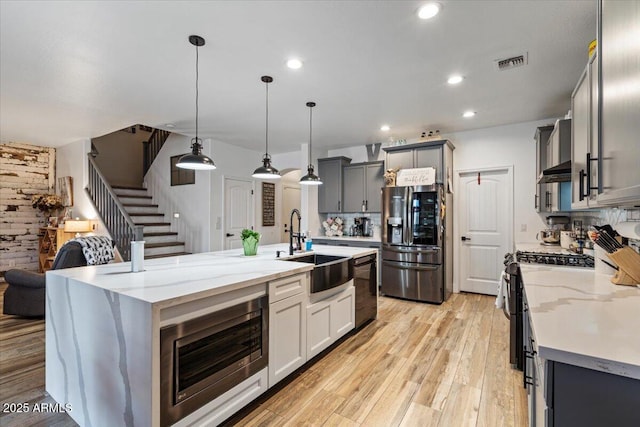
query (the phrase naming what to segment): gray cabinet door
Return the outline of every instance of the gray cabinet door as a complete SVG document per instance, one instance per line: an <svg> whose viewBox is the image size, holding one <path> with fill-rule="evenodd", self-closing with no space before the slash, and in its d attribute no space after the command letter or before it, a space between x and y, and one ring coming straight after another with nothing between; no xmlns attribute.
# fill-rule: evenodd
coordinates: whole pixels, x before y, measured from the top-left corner
<svg viewBox="0 0 640 427"><path fill-rule="evenodd" d="M381 212L381 189L384 185L384 163L378 163L376 164L371 164L366 166L366 192L365 197L368 212Z"/></svg>
<svg viewBox="0 0 640 427"><path fill-rule="evenodd" d="M535 134L536 146L536 181L541 173L547 166L547 159L546 152L547 142L554 126L545 126L543 127L538 127ZM548 196L548 184L536 184L535 207L537 212L550 212L550 200Z"/></svg>
<svg viewBox="0 0 640 427"><path fill-rule="evenodd" d="M339 159L318 159L318 175L323 182L318 188L318 211L321 213L335 213L342 212L342 168L343 162Z"/></svg>
<svg viewBox="0 0 640 427"><path fill-rule="evenodd" d="M356 166L346 166L343 170L343 200L344 204L342 212L361 212L366 199L365 192L365 185L366 173L365 166L361 165Z"/></svg>
<svg viewBox="0 0 640 427"><path fill-rule="evenodd" d="M587 153L589 152L590 138L590 111L589 88L589 74L587 65L576 87L572 96L572 128L571 145L572 157L571 169L572 189L571 193L572 201L571 205L572 209L579 209L588 207L588 199L584 197L586 181L584 175L587 169L586 164Z"/></svg>
<svg viewBox="0 0 640 427"><path fill-rule="evenodd" d="M443 147L440 145L431 147L419 148L415 150L415 159L414 168L420 168L433 167L436 171L435 178L437 183L443 183Z"/></svg>
<svg viewBox="0 0 640 427"><path fill-rule="evenodd" d="M387 152L386 157L386 164L388 169L409 169L414 167L414 154L413 150L409 149L407 150Z"/></svg>
<svg viewBox="0 0 640 427"><path fill-rule="evenodd" d="M640 201L640 170L638 163L640 156L640 93L637 89L637 79L640 74L640 57L637 51L637 41L623 44L622 40L630 40L631 35L640 33L640 8L637 1L623 1L603 0L601 14L599 21L601 26L598 43L601 85L600 95L601 105L600 151L597 156L599 164L598 170L601 183L601 191L597 198L599 205L632 205Z"/></svg>

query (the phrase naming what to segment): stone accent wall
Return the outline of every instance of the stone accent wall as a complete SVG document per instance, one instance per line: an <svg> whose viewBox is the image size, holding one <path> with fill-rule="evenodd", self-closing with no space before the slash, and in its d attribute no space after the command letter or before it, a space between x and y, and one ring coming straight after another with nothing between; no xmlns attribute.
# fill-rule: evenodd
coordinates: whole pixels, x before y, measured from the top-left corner
<svg viewBox="0 0 640 427"><path fill-rule="evenodd" d="M55 173L55 148L43 147L20 143L0 143L0 276L4 277L4 272L12 268L20 268L34 271L38 271L38 229L47 223L43 213L31 206L31 197L35 194L54 193Z"/></svg>

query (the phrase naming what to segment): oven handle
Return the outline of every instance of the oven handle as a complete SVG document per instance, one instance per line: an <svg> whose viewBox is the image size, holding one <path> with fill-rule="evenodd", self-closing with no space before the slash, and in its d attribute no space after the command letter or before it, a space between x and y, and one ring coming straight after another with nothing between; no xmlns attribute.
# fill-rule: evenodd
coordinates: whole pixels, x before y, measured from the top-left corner
<svg viewBox="0 0 640 427"><path fill-rule="evenodd" d="M412 270L423 271L434 271L440 268L443 265L437 264L439 265L429 264L426 266L417 266L414 264L402 262L398 262L388 261L384 260L382 264L390 267L406 269Z"/></svg>
<svg viewBox="0 0 640 427"><path fill-rule="evenodd" d="M501 281L500 286L502 287L505 282L507 287L504 287L505 291L503 291L503 305L502 309L504 314L506 318L510 320L510 299L509 301L510 295L510 291L511 285L509 277L510 275L505 271L501 276Z"/></svg>

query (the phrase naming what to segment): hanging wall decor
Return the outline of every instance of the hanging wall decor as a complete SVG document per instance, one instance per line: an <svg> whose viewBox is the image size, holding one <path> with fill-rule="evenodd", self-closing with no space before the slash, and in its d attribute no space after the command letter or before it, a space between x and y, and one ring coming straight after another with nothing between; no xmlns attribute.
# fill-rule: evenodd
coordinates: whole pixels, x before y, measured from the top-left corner
<svg viewBox="0 0 640 427"><path fill-rule="evenodd" d="M262 182L262 226L275 226L275 183Z"/></svg>
<svg viewBox="0 0 640 427"><path fill-rule="evenodd" d="M61 199L62 203L65 207L69 207L73 206L73 190L72 186L73 180L71 176L64 177L57 178L57 184L56 193Z"/></svg>

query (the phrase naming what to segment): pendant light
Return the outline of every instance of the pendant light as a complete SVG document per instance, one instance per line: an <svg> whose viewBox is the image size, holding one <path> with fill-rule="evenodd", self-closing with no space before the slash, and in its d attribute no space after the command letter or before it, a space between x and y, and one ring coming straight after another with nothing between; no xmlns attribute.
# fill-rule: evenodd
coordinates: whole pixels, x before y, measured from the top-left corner
<svg viewBox="0 0 640 427"><path fill-rule="evenodd" d="M311 160L312 152L312 109L316 106L316 102L307 102L306 105L309 109L310 118L309 133L309 142L308 157L309 161L308 168L308 174L300 178L300 185L321 185L322 183L321 179L316 175L314 173L314 167Z"/></svg>
<svg viewBox="0 0 640 427"><path fill-rule="evenodd" d="M253 178L264 179L280 179L281 177L278 170L271 165L271 157L268 152L268 104L268 87L269 83L273 82L273 78L270 76L262 76L261 81L265 83L266 91L266 114L265 137L265 154L263 158L263 165L257 168L252 175Z"/></svg>
<svg viewBox="0 0 640 427"><path fill-rule="evenodd" d="M196 47L196 103L195 138L191 139L192 146L191 144L192 153L181 157L176 165L177 167L185 169L202 170L214 170L216 167L212 159L202 153L202 139L198 137L198 64L198 48L205 44L204 38L196 35L191 35L189 38L189 42Z"/></svg>

